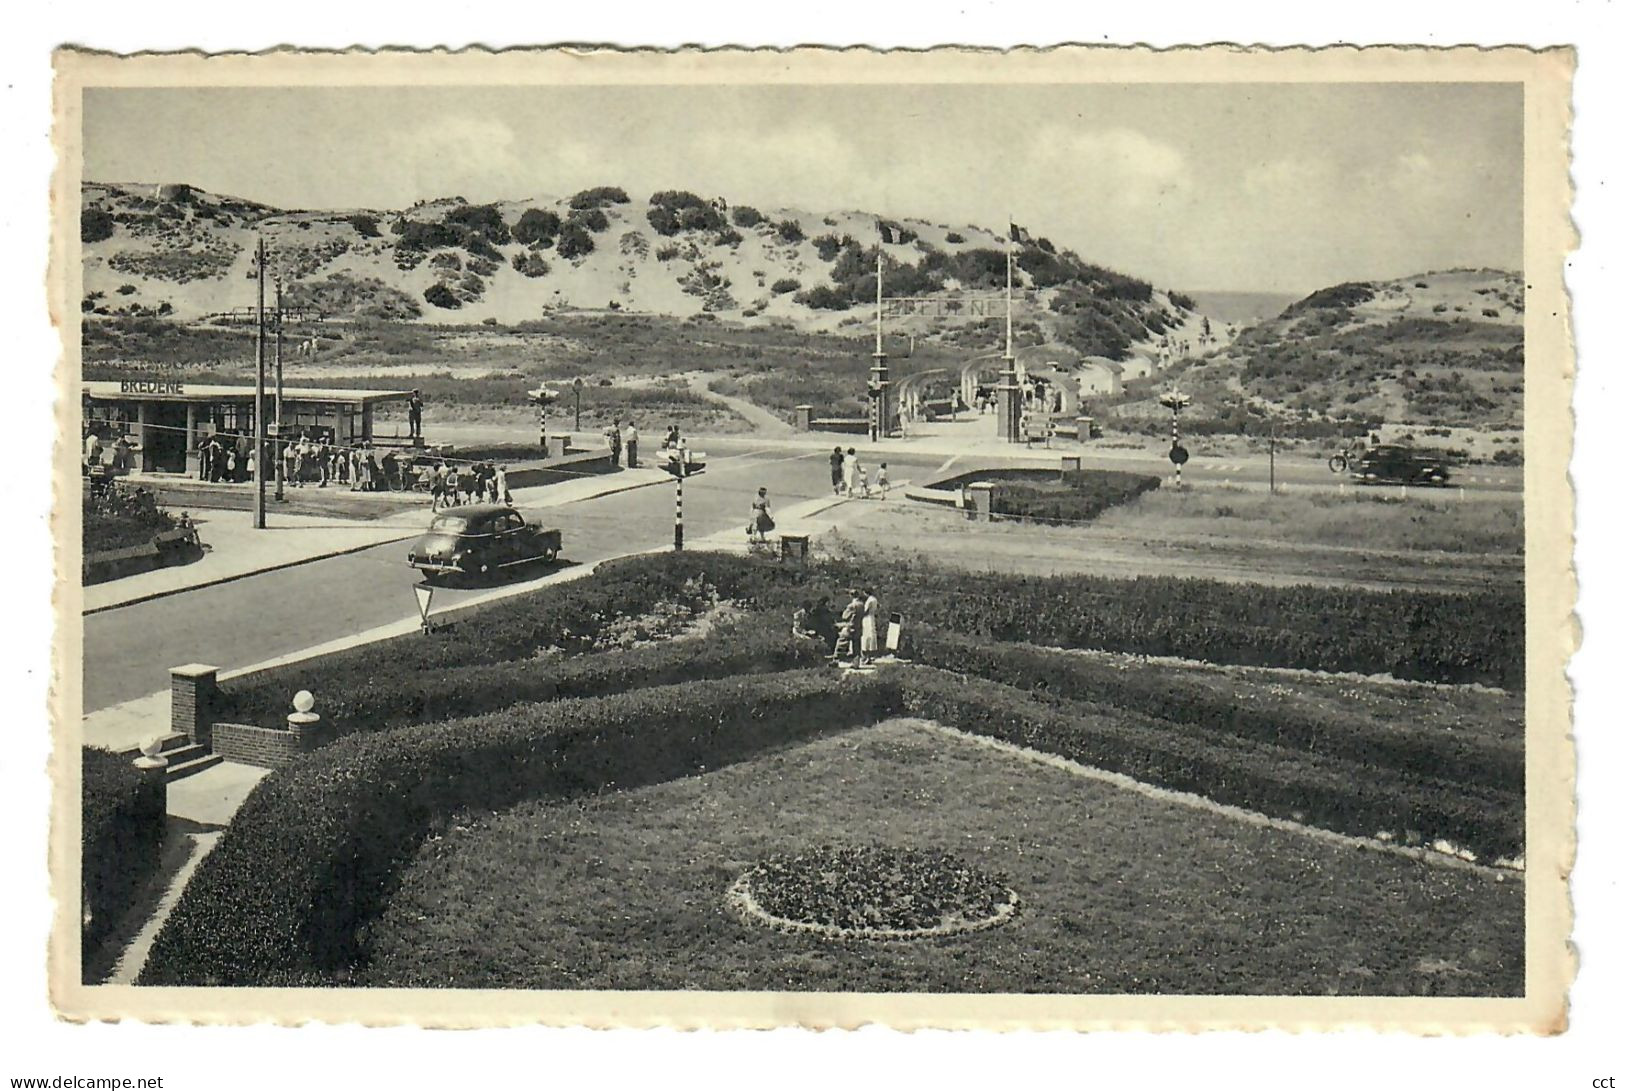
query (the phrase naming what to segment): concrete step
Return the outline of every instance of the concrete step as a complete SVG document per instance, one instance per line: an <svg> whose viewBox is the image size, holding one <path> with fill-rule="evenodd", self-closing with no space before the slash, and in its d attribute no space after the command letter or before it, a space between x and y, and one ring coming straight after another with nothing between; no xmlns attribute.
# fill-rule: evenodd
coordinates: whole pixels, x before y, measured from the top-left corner
<svg viewBox="0 0 1625 1091"><path fill-rule="evenodd" d="M172 756L175 752L191 745L190 737L184 733L172 732L159 737L160 746L159 753L167 758ZM134 760L141 755L141 746L130 746L118 752Z"/></svg>
<svg viewBox="0 0 1625 1091"><path fill-rule="evenodd" d="M166 782L172 782L196 774L223 762L223 756L218 754L203 752L201 748L195 748L198 752L198 756L190 756L184 761L172 761L166 770Z"/></svg>

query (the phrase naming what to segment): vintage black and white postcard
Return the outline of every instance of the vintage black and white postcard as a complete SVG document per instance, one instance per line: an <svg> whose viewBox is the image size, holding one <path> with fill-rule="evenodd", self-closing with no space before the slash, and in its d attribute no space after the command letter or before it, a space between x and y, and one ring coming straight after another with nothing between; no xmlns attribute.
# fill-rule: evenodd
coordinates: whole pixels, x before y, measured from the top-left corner
<svg viewBox="0 0 1625 1091"><path fill-rule="evenodd" d="M59 410L54 1002L65 1017L438 1025L1329 1028L1556 1033L1565 1023L1574 799L1565 665L1575 645L1571 564L1568 119L1571 52L1515 49L1083 49L274 53L248 56L58 54L54 304L64 341Z"/></svg>

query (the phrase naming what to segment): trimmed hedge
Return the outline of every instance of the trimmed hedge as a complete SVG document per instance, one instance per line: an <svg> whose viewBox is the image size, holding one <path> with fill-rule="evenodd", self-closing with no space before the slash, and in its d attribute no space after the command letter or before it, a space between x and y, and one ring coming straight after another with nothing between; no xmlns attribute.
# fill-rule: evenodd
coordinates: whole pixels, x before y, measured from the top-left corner
<svg viewBox="0 0 1625 1091"><path fill-rule="evenodd" d="M1398 835L1414 830L1428 840L1446 838L1486 856L1521 854L1523 847L1523 807L1511 794L1468 788L1232 736L1217 739L1199 728L1116 709L1105 709L1057 698L1042 698L991 682L962 677L929 667L914 667L898 676L905 710L971 732L1075 760L1141 780L1280 817L1296 818L1340 832L1369 836L1385 830Z"/></svg>
<svg viewBox="0 0 1625 1091"><path fill-rule="evenodd" d="M992 643L927 628L917 628L910 634L913 657L934 667L974 675L1028 691L1124 709L1198 728L1213 735L1230 735L1414 775L1422 774L1469 786L1480 786L1522 797L1524 777L1523 747L1513 743L1360 718L1348 713L1330 715L1304 701L1257 686L1240 686L1234 678L1201 678L1186 672L1124 669L1124 665L1022 644Z"/></svg>
<svg viewBox="0 0 1625 1091"><path fill-rule="evenodd" d="M991 505L994 514L1026 519L1049 525L1088 521L1114 506L1125 503L1160 487L1161 477L1130 472L1092 469L1061 472L1024 469L994 469L967 473L936 483L934 488L956 490L962 485L980 481L992 482Z"/></svg>
<svg viewBox="0 0 1625 1091"><path fill-rule="evenodd" d="M789 615L758 616L717 626L708 636L647 644L629 649L425 671L324 678L316 692L324 721L339 737L491 712L518 704L611 694L644 687L819 666L825 650L812 642L791 637ZM243 723L276 724L286 715L290 696L285 680L236 690L221 718Z"/></svg>
<svg viewBox="0 0 1625 1091"><path fill-rule="evenodd" d="M1019 517L1043 524L1071 523L1090 520L1112 507L1125 503L1160 487L1161 479L1155 476L1115 471L1071 471L1062 476L1060 487L1045 487L1012 482L996 486L991 495L991 506L994 514Z"/></svg>
<svg viewBox="0 0 1625 1091"><path fill-rule="evenodd" d="M1399 678L1448 683L1480 682L1518 690L1524 685L1524 612L1521 586L1465 594L1307 587L1279 587L1171 577L1025 576L994 572L969 573L898 558L882 568L864 561L830 563L819 568L831 587L874 581L886 610L900 610L912 620L994 640L1186 658L1224 664L1392 674Z"/></svg>
<svg viewBox="0 0 1625 1091"><path fill-rule="evenodd" d="M805 567L736 555L690 551L627 558L603 564L591 579L562 584L460 613L427 636L414 633L224 683L220 719L279 724L292 694L306 688L316 694L324 710L346 718L354 690L379 688L379 679L423 692L428 703L436 682L469 667L529 661L541 649L583 650L614 619L644 615L665 602L700 606L710 593L760 609L792 608L812 599L840 605L843 587L875 585L885 610L900 610L912 622L989 640L1191 658L1215 663L1377 673L1431 682L1481 682L1517 690L1523 687L1523 603L1518 588L1462 594L1261 586L1167 577L1026 576L957 570L906 559L825 561Z"/></svg>
<svg viewBox="0 0 1625 1091"><path fill-rule="evenodd" d="M665 602L698 608L710 601L703 584L704 565L661 565L648 558L633 558L604 564L593 577L542 589L534 593L459 612L452 621L441 621L429 634L413 633L251 675L222 684L220 719L248 719L269 714L279 724L293 693L308 688L326 709L347 703L349 693L360 687L376 686L382 678L408 686L430 685L448 673L447 663L457 663L457 669L530 660L544 649L559 648L567 652L584 651L602 630L615 619L646 614Z"/></svg>
<svg viewBox="0 0 1625 1091"><path fill-rule="evenodd" d="M128 757L97 748L82 748L82 827L81 850L82 907L87 917L82 928L82 945L87 951L106 938L129 906L135 894L159 869L165 825L166 801L162 780L143 776Z"/></svg>
<svg viewBox="0 0 1625 1091"><path fill-rule="evenodd" d="M146 985L228 985L293 986L345 983L366 956L364 927L386 904L396 871L427 834L465 809L499 810L533 798L567 799L609 789L658 782L740 760L768 748L875 721L893 704L894 687L878 676L845 678L828 671L794 671L763 676L709 680L637 690L613 696L524 705L481 717L348 737L271 775L256 788L198 870L155 942L139 983Z"/></svg>

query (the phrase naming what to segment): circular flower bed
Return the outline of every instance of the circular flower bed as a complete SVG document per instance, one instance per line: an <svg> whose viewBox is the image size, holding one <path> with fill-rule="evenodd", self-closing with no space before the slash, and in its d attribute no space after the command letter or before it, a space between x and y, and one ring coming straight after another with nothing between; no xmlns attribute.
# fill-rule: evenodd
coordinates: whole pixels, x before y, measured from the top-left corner
<svg viewBox="0 0 1625 1091"><path fill-rule="evenodd" d="M748 919L788 931L811 932L836 938L903 939L971 932L1003 924L1015 916L1020 898L1001 881L946 853L881 847L857 848L830 847L799 855L770 857L742 874L729 889L729 902Z"/></svg>

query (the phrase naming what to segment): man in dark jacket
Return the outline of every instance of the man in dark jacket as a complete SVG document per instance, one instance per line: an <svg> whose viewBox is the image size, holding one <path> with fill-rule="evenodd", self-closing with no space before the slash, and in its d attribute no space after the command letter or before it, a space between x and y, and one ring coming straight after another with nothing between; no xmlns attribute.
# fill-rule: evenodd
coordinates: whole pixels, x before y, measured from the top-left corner
<svg viewBox="0 0 1625 1091"><path fill-rule="evenodd" d="M840 495L843 490L844 477L843 466L845 456L841 447L837 444L829 457L830 473L833 491L836 495Z"/></svg>

